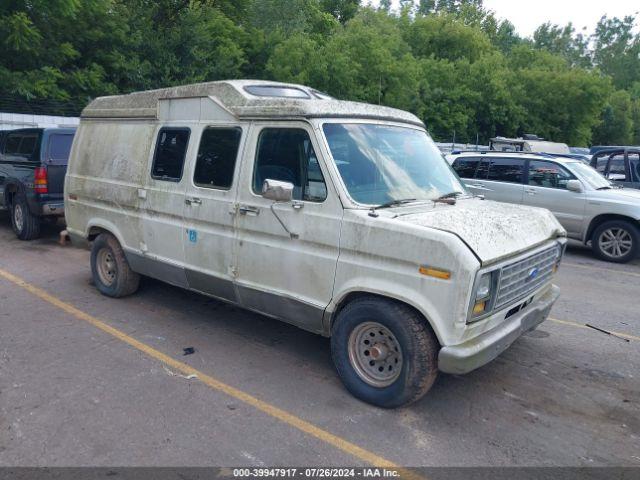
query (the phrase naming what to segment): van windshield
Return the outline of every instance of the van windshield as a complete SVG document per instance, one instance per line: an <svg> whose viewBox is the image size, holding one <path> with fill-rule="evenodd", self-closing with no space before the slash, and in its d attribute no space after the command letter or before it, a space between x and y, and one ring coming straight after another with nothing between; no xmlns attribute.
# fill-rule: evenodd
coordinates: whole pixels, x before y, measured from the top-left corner
<svg viewBox="0 0 640 480"><path fill-rule="evenodd" d="M465 188L433 142L424 131L411 128L388 125L353 123L324 123L323 130L333 157L345 185L352 199L359 203L369 205L379 205L406 199L417 200L433 200L441 196L457 192L466 193Z"/></svg>

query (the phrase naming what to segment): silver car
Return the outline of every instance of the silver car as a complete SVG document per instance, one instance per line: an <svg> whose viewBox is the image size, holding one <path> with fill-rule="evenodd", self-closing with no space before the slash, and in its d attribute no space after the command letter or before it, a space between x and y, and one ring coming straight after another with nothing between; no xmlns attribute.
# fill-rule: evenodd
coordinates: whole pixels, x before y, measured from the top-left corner
<svg viewBox="0 0 640 480"><path fill-rule="evenodd" d="M547 208L552 212L567 231L568 237L590 244L594 253L603 260L621 263L627 262L637 257L640 247L640 191L621 187L610 182L591 167L575 159L549 156L542 154L518 154L503 152L466 152L453 156L453 167L472 193L497 201Z"/></svg>

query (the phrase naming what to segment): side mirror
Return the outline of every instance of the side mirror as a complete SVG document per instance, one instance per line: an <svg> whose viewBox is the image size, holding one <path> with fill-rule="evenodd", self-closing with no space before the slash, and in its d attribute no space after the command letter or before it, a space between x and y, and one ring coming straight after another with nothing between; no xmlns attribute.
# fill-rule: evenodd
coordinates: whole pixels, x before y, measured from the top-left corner
<svg viewBox="0 0 640 480"><path fill-rule="evenodd" d="M266 179L263 183L262 190L262 197L277 202L292 202L294 185L292 183L270 179Z"/></svg>
<svg viewBox="0 0 640 480"><path fill-rule="evenodd" d="M582 193L583 192L583 188L582 183L578 180L573 179L575 180L569 180L567 183L567 190L578 193Z"/></svg>

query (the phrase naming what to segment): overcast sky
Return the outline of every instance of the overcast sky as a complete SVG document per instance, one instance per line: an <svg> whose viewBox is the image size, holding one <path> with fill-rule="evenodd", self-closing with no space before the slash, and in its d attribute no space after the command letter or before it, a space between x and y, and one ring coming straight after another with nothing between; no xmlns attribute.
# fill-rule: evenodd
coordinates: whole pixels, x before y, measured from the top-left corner
<svg viewBox="0 0 640 480"><path fill-rule="evenodd" d="M563 26L571 21L578 32L585 26L588 34L593 32L597 23L603 15L622 17L633 14L640 11L640 0L484 0L485 7L495 12L499 18L506 18L514 24L519 34L523 36L531 36L538 26L548 21ZM378 5L380 0L363 0L363 4L368 4ZM392 1L396 9L399 4L398 0ZM639 25L636 23L636 30L640 30Z"/></svg>
<svg viewBox="0 0 640 480"><path fill-rule="evenodd" d="M496 12L498 17L507 19L515 25L518 32L524 36L530 36L539 25L548 21L562 26L572 21L577 31L587 26L587 33L593 32L598 21L603 15L622 17L640 11L640 1L636 0L491 0L484 0L485 7Z"/></svg>

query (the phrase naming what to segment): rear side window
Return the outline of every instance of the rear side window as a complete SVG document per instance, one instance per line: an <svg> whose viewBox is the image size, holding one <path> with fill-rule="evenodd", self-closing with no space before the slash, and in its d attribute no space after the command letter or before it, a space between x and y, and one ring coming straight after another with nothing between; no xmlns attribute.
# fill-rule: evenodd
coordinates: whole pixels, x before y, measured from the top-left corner
<svg viewBox="0 0 640 480"><path fill-rule="evenodd" d="M14 134L9 134L6 141L4 153L9 155L13 155L23 157L26 159L30 159L35 151L37 146L38 138L38 133L16 133Z"/></svg>
<svg viewBox="0 0 640 480"><path fill-rule="evenodd" d="M188 128L163 128L159 131L153 162L152 173L152 177L160 180L178 182L181 180L183 171L185 157L189 141L190 131Z"/></svg>
<svg viewBox="0 0 640 480"><path fill-rule="evenodd" d="M515 183L522 183L524 166L522 160L507 158L495 158L490 160L487 180Z"/></svg>
<svg viewBox="0 0 640 480"><path fill-rule="evenodd" d="M38 135L34 133L35 134L28 134L23 136L20 145L18 152L19 155L30 156L34 153L38 139Z"/></svg>
<svg viewBox="0 0 640 480"><path fill-rule="evenodd" d="M203 131L197 157L194 175L194 182L197 186L210 188L225 189L231 188L242 131L240 128L208 128Z"/></svg>
<svg viewBox="0 0 640 480"><path fill-rule="evenodd" d="M474 178L477 167L479 162L479 158L459 158L454 161L453 166L454 169L461 178Z"/></svg>
<svg viewBox="0 0 640 480"><path fill-rule="evenodd" d="M73 139L73 135L69 134L53 134L49 136L48 156L50 161L55 164L63 165L67 164Z"/></svg>
<svg viewBox="0 0 640 480"><path fill-rule="evenodd" d="M14 155L18 153L22 137L21 135L13 135L9 134L6 141L5 148L5 154L10 154Z"/></svg>
<svg viewBox="0 0 640 480"><path fill-rule="evenodd" d="M486 180L488 175L489 170L490 160L486 158L483 158L478 166L478 168L476 174L476 178L479 179Z"/></svg>

